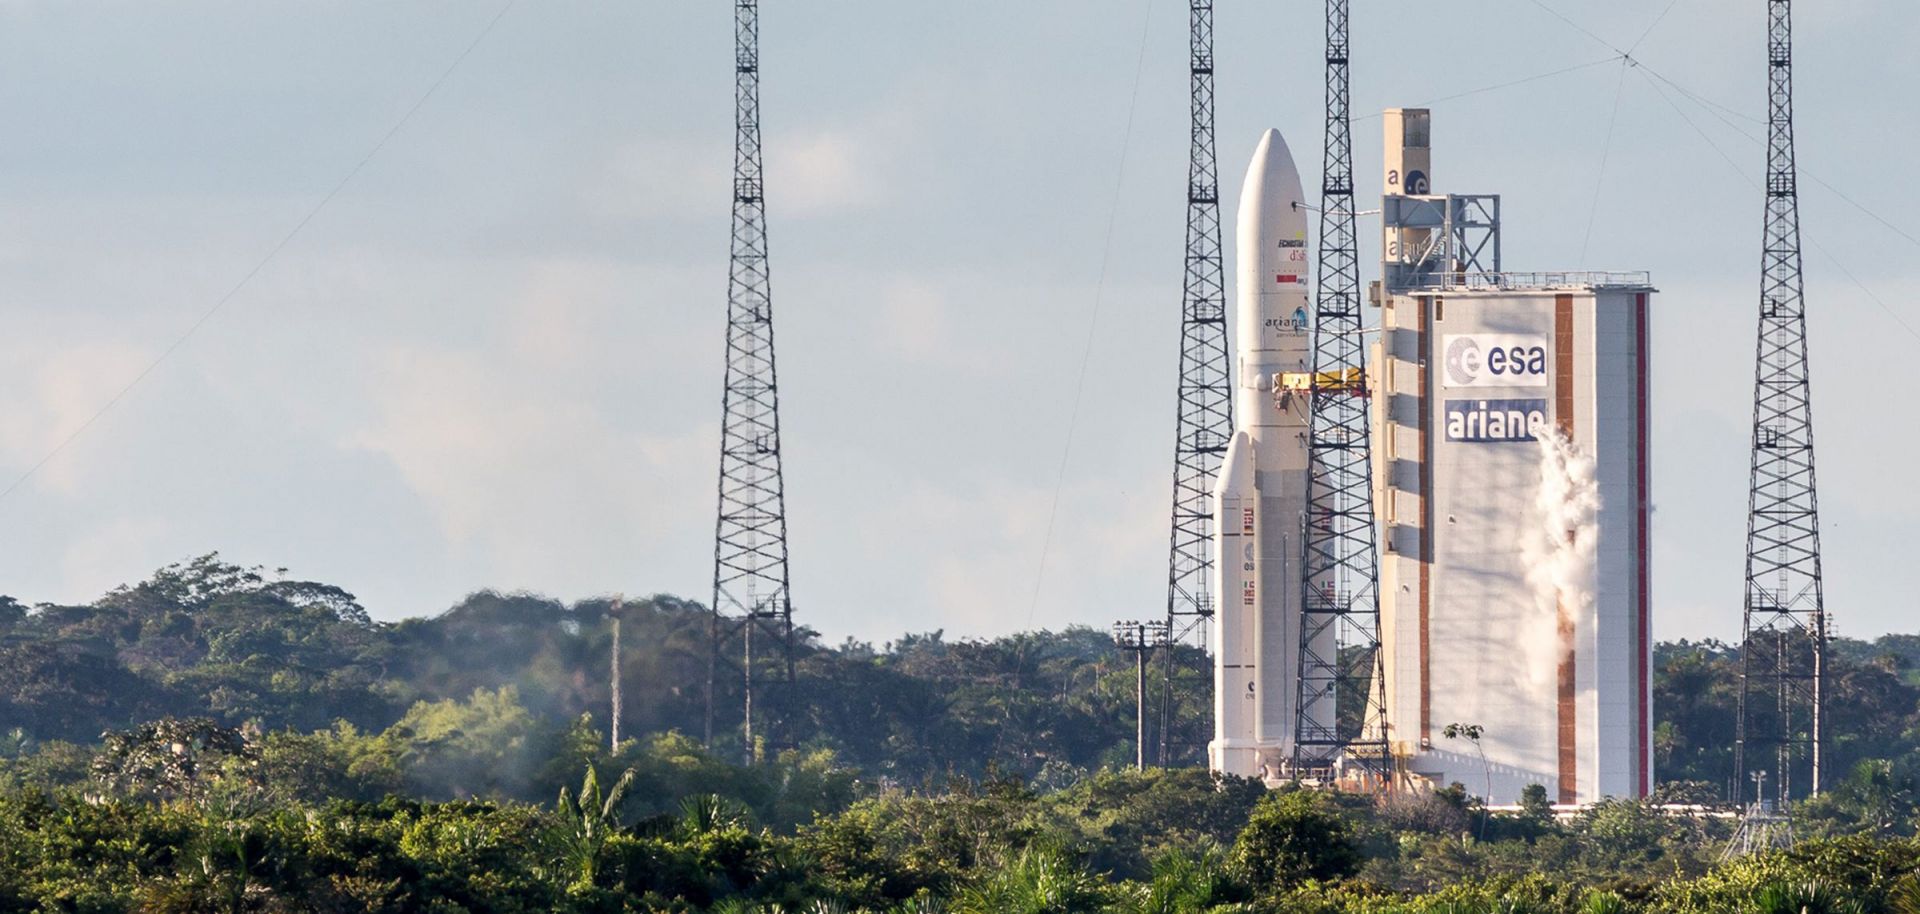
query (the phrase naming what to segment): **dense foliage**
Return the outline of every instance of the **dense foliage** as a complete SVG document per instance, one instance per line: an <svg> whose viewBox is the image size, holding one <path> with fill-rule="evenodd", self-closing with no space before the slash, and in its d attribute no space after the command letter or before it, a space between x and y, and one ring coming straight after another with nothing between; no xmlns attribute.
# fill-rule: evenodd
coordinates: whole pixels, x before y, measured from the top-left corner
<svg viewBox="0 0 1920 914"><path fill-rule="evenodd" d="M83 743L161 717L198 718L270 732L350 728L354 733L384 735L406 759L413 785L434 798L503 793L525 799L550 796L551 783L536 777L554 742L580 715L608 713L612 600L588 600L569 606L539 597L481 592L436 617L374 622L351 594L330 585L288 580L207 557L161 570L149 581L116 590L90 606L24 606L0 597L0 732L16 727L33 740ZM1102 632L1078 629L981 641L949 641L938 632L909 636L880 648L854 641L830 648L803 631L793 728L805 746L829 750L874 778L916 784L951 774L1092 770L1132 759L1133 671ZM666 597L622 602L625 733L703 733L708 618L701 606ZM737 677L722 677L714 750L725 758L743 758ZM484 716L504 741L489 759L463 759L458 743L485 741L474 730Z"/></svg>
<svg viewBox="0 0 1920 914"><path fill-rule="evenodd" d="M1389 801L1265 787L1195 769L1100 772L1048 791L1014 780L955 780L934 791L876 790L854 799L832 775L810 781L796 758L740 769L669 743L629 744L614 752L587 750L583 781L559 790L555 802L301 799L243 753L211 752L210 741L147 747L192 761L191 786L167 773L0 794L0 911L775 912L947 912L955 914L1318 912L1325 914L1836 912L1920 912L1920 841L1896 834L1839 836L1863 823L1828 829L1790 851L1719 862L1733 820L1708 814L1675 816L1646 803L1605 803L1565 822L1534 810L1487 815L1460 791ZM775 825L738 796L754 799L774 817L800 803L838 809ZM1911 810L1893 831L1911 832Z"/></svg>
<svg viewBox="0 0 1920 914"><path fill-rule="evenodd" d="M1101 633L1082 629L971 642L917 634L883 646L804 640L792 713L797 748L750 753L737 741L738 715L719 718L712 752L701 745L706 620L701 607L669 598L563 604L530 596L479 593L438 617L378 623L343 589L228 565L209 555L79 607L0 602L0 911L523 911L1316 912L1886 911L1919 914L1920 636L1839 642L1834 655L1833 756L1844 775L1827 794L1796 809L1797 850L1719 863L1736 820L1714 806L1727 780L1738 652L1718 643L1660 645L1655 658L1659 797L1648 803L1609 802L1560 821L1539 791L1517 811L1488 814L1464 788L1387 800L1280 790L1191 769L1131 773L1133 669ZM622 618L625 708L618 747L605 736L611 612ZM1663 802L1707 804L1692 814L1660 809Z"/></svg>

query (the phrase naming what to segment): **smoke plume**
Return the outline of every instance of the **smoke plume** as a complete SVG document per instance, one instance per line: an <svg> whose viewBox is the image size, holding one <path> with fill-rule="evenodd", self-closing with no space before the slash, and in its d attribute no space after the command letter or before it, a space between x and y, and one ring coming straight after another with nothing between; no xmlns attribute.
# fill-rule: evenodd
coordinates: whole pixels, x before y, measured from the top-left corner
<svg viewBox="0 0 1920 914"><path fill-rule="evenodd" d="M1529 679L1536 688L1554 683L1562 650L1561 613L1576 623L1590 619L1595 605L1597 517L1601 502L1595 478L1595 462L1555 428L1538 428L1534 434L1540 448L1540 482L1532 511L1533 520L1522 540L1522 554L1535 606L1523 634Z"/></svg>

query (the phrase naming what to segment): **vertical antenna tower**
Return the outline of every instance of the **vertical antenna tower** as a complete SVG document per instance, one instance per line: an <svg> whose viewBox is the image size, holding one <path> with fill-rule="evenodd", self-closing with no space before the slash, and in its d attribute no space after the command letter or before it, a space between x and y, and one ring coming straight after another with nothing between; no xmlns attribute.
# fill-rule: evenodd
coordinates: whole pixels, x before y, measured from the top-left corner
<svg viewBox="0 0 1920 914"><path fill-rule="evenodd" d="M1227 335L1214 118L1213 0L1190 0L1190 157L1183 302L1167 618L1166 623L1171 643L1163 656L1165 679L1161 719L1160 763L1204 764L1205 745L1211 736L1211 665L1207 661L1208 624L1215 612L1212 587L1213 488L1232 430L1230 356ZM1187 707L1208 709L1186 714Z"/></svg>
<svg viewBox="0 0 1920 914"><path fill-rule="evenodd" d="M1763 265L1757 357L1743 635L1739 726L1735 749L1736 800L1751 767L1773 765L1776 800L1785 802L1805 778L1804 792L1817 795L1821 789L1827 617L1824 610L1793 124L1791 11L1789 0L1769 0L1769 132Z"/></svg>
<svg viewBox="0 0 1920 914"><path fill-rule="evenodd" d="M611 605L609 613L611 625L610 685L611 700L610 727L610 752L618 752L620 740L620 725L623 715L623 702L621 658L621 612L623 608L623 600L616 598Z"/></svg>
<svg viewBox="0 0 1920 914"><path fill-rule="evenodd" d="M1317 270L1318 298L1314 323L1307 520L1304 541L1300 675L1294 763L1297 772L1328 768L1343 755L1347 764L1380 785L1391 784L1392 760L1389 756L1382 688L1383 663L1379 636L1378 577L1369 436L1370 402L1367 390L1355 219L1349 85L1349 0L1327 0L1325 145ZM1324 709L1329 698L1336 712L1327 720L1309 711L1316 702Z"/></svg>
<svg viewBox="0 0 1920 914"><path fill-rule="evenodd" d="M736 143L725 377L709 669L706 691L705 739L712 746L718 678L729 646L737 643L744 702L742 735L747 762L754 761L757 738L763 739L778 725L778 710L794 684L792 612L789 597L788 557L764 201L759 110L758 0L736 0ZM772 685L776 698L755 703L762 685Z"/></svg>
<svg viewBox="0 0 1920 914"><path fill-rule="evenodd" d="M1143 771L1147 768L1147 723L1148 707L1146 674L1150 656L1156 650L1169 647L1169 632L1165 623L1156 621L1123 621L1114 623L1112 630L1115 641L1122 651L1134 654L1137 674L1136 689L1136 768Z"/></svg>

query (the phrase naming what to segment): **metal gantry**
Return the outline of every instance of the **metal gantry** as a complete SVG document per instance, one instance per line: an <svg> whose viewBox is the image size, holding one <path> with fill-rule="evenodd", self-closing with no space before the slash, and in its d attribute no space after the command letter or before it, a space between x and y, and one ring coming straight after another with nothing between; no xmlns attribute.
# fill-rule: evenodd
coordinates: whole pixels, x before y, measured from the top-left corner
<svg viewBox="0 0 1920 914"><path fill-rule="evenodd" d="M1207 642L1215 605L1212 591L1213 487L1232 432L1231 356L1228 344L1214 119L1213 0L1190 0L1190 156L1169 569L1166 624L1172 647L1163 654L1165 681L1161 713L1160 756L1161 764L1205 764L1205 747L1211 736L1212 674Z"/></svg>
<svg viewBox="0 0 1920 914"><path fill-rule="evenodd" d="M1757 771L1751 774L1755 784L1755 799L1747 805L1735 834L1720 857L1722 863L1760 853L1788 849L1794 846L1796 839L1790 819L1767 797L1765 787L1766 771Z"/></svg>
<svg viewBox="0 0 1920 914"><path fill-rule="evenodd" d="M1380 785L1392 784L1385 716L1370 448L1370 401L1364 376L1365 352L1355 218L1349 87L1349 0L1327 0L1325 147L1316 286L1318 294L1314 323L1307 515L1303 541L1300 671L1294 766L1296 772L1325 770L1342 760Z"/></svg>
<svg viewBox="0 0 1920 914"><path fill-rule="evenodd" d="M714 581L710 624L711 650L705 698L705 738L713 745L718 678L724 668L738 670L743 696L743 751L752 762L758 741L778 742L779 715L794 683L793 636L773 328L770 294L759 115L758 0L736 0L736 142L725 376Z"/></svg>
<svg viewBox="0 0 1920 914"><path fill-rule="evenodd" d="M1733 783L1742 786L1752 770L1773 765L1775 799L1783 803L1797 793L1818 794L1822 784L1827 617L1824 607L1793 124L1791 11L1789 0L1769 0L1769 132L1763 265L1757 353L1739 715Z"/></svg>

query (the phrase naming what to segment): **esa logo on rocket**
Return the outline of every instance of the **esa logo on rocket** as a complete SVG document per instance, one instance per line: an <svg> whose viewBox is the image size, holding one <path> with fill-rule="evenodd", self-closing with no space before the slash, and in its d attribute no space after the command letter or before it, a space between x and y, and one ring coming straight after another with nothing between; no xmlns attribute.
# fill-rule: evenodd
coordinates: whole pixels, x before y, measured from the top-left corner
<svg viewBox="0 0 1920 914"><path fill-rule="evenodd" d="M1542 387L1547 385L1547 344L1545 336L1517 335L1466 334L1445 336L1443 340L1445 386L1454 388L1473 387Z"/></svg>

